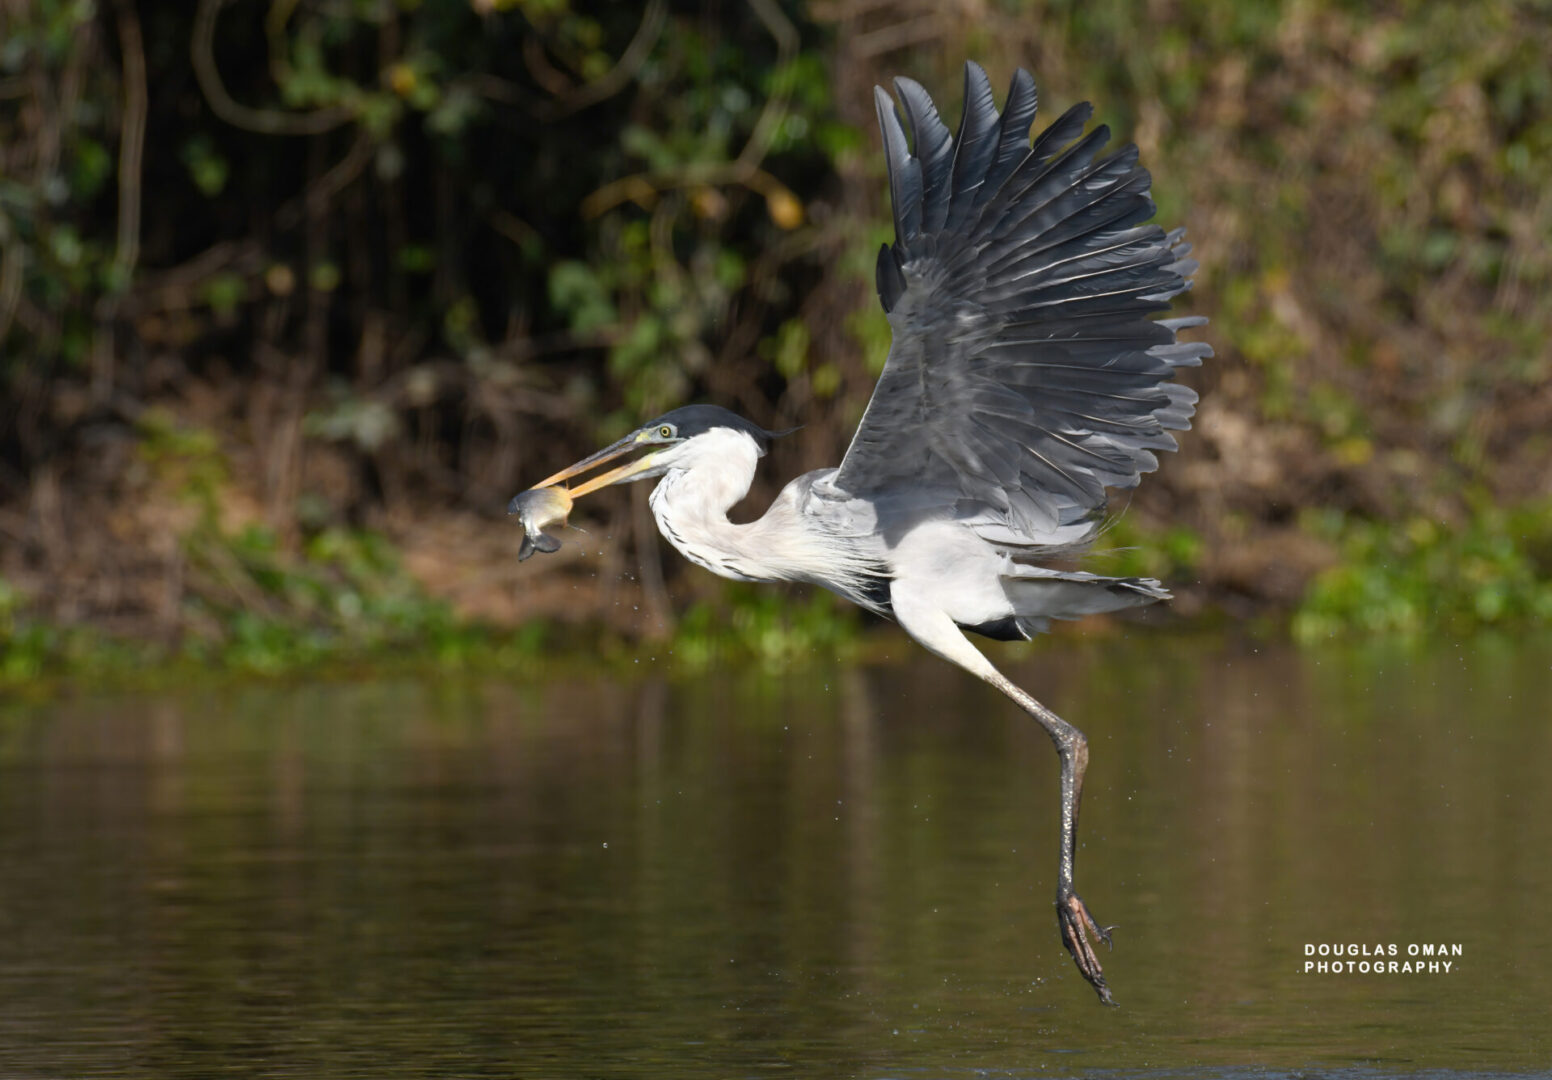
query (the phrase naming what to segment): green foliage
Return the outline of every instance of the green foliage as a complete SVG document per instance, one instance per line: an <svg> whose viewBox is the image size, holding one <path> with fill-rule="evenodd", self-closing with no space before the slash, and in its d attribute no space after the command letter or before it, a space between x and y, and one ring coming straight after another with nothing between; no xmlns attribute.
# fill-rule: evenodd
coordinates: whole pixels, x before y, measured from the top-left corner
<svg viewBox="0 0 1552 1080"><path fill-rule="evenodd" d="M552 629L543 619L506 632L456 617L445 602L428 596L403 571L391 546L379 534L355 530L327 530L309 540L300 556L285 553L269 531L252 526L231 537L198 528L185 540L190 575L210 582L186 600L189 630L173 645L123 640L85 627L65 627L28 615L21 593L0 578L0 690L37 688L58 677L133 684L176 676L190 668L206 674L284 676L327 669L420 667L429 670L529 670L545 650Z"/></svg>
<svg viewBox="0 0 1552 1080"><path fill-rule="evenodd" d="M21 684L37 678L41 671L45 660L53 650L52 634L48 628L34 624L23 618L23 596L4 579L0 577L0 686Z"/></svg>
<svg viewBox="0 0 1552 1080"><path fill-rule="evenodd" d="M213 639L193 639L184 646L193 657L215 660L234 669L271 674L329 661L368 657L396 649L431 650L434 654L458 648L479 629L460 625L445 603L429 598L402 570L394 552L382 537L369 531L328 529L307 540L299 558L283 552L271 531L252 525L231 536L196 531L187 544L192 569L223 577L230 587L230 601L214 594L197 602L196 620L220 626L224 631Z"/></svg>
<svg viewBox="0 0 1552 1080"><path fill-rule="evenodd" d="M774 671L845 658L855 644L859 622L858 610L820 589L793 594L767 585L730 584L718 601L696 603L678 622L671 647L676 662L693 670L731 663L752 663Z"/></svg>
<svg viewBox="0 0 1552 1080"><path fill-rule="evenodd" d="M1387 633L1416 634L1437 630L1464 630L1483 625L1511 625L1552 619L1552 503L1540 502L1509 509L1484 505L1463 526L1451 527L1416 516L1400 526L1349 517L1333 511L1311 511L1305 515L1305 527L1340 546L1343 562L1320 575L1313 583L1292 623L1298 640L1313 641L1343 633Z"/></svg>
<svg viewBox="0 0 1552 1080"><path fill-rule="evenodd" d="M136 451L164 485L199 509L201 523L214 528L219 494L230 478L230 469L216 434L208 429L181 425L169 412L151 408L137 418L140 438Z"/></svg>
<svg viewBox="0 0 1552 1080"><path fill-rule="evenodd" d="M230 163L216 148L209 137L198 135L185 142L180 155L196 187L207 197L216 197L225 189L230 173Z"/></svg>
<svg viewBox="0 0 1552 1080"><path fill-rule="evenodd" d="M56 364L68 370L80 367L91 344L91 304L127 286L114 262L114 234L87 211L91 200L104 192L114 171L110 114L103 106L117 89L111 70L84 67L80 58L98 9L87 0L41 0L8 9L0 37L0 78L14 90L0 100L0 262L0 393L18 370L23 356L45 370ZM26 104L21 90L41 86L83 96L75 117L13 111L13 103ZM18 349L6 347L8 339L17 335L19 312L31 323Z"/></svg>
<svg viewBox="0 0 1552 1080"><path fill-rule="evenodd" d="M0 691L37 690L49 677L67 673L89 681L133 670L137 664L146 669L163 659L150 647L128 643L79 627L65 627L28 615L22 593L0 577Z"/></svg>
<svg viewBox="0 0 1552 1080"><path fill-rule="evenodd" d="M558 310L567 314L571 328L576 331L585 332L613 324L618 317L610 295L610 288L601 274L596 272L586 263L576 260L563 260L552 266L549 275L549 295L551 304Z"/></svg>

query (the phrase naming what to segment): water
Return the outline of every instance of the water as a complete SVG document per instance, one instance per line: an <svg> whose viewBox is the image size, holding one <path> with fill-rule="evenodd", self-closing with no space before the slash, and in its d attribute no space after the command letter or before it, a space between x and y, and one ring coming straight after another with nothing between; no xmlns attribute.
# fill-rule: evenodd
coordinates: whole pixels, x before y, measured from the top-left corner
<svg viewBox="0 0 1552 1080"><path fill-rule="evenodd" d="M699 681L313 685L11 707L0 712L0 1076L933 1077L1120 1075L1461 1075L1552 1067L1552 782L1552 643L1494 640L1415 651L1385 647L1306 653L1148 637L1000 654L1011 675L1088 731L1092 747L1077 882L1098 917L1121 927L1103 960L1121 1009L1102 1009L1061 948L1052 911L1056 823L1056 759L1045 736L990 689L900 645L906 663L773 677L727 672ZM1449 975L1305 974L1305 946L1322 944L1462 946Z"/></svg>

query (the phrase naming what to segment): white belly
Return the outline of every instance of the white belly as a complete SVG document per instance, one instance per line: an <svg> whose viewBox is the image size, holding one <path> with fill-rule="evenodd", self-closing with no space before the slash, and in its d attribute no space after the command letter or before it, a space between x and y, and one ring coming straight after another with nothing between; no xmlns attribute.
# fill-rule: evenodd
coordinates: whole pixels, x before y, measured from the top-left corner
<svg viewBox="0 0 1552 1080"><path fill-rule="evenodd" d="M935 522L912 529L888 555L894 578L910 584L911 591L918 599L949 615L958 624L975 627L1008 618L1015 612L1000 579L1012 570L1010 561L960 523Z"/></svg>

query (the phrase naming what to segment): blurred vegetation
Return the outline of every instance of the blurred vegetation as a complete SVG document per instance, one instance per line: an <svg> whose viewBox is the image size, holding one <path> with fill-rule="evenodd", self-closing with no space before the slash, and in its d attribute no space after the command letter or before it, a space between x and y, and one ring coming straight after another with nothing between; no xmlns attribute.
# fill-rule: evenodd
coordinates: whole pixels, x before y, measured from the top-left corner
<svg viewBox="0 0 1552 1080"><path fill-rule="evenodd" d="M1413 634L1439 628L1465 630L1481 625L1552 621L1552 506L1542 503L1508 509L1484 504L1463 528L1446 529L1421 516L1397 526L1362 520L1348 520L1333 512L1312 511L1311 527L1328 536L1341 549L1343 561L1317 576L1292 625L1299 640L1313 640L1351 630Z"/></svg>
<svg viewBox="0 0 1552 1080"><path fill-rule="evenodd" d="M1104 565L1174 580L1183 609L1289 613L1301 637L1544 618L1552 505L1552 81L1552 21L1537 3L1423 3L1005 0L620 5L579 0L196 0L37 0L0 6L0 667L14 674L135 643L259 670L402 649L540 648L541 630L590 621L712 663L735 628L765 661L827 648L859 624L826 598L728 587L663 556L638 492L606 492L588 518L587 552L519 572L501 511L509 494L653 413L690 400L716 400L771 428L803 427L778 445L752 504L796 472L838 461L888 346L871 283L872 254L889 232L869 89L895 73L915 76L956 116L963 57L977 57L1001 84L1020 63L1036 73L1046 116L1085 97L1152 169L1163 222L1188 224L1202 264L1194 299L1218 358L1190 379L1204 394L1195 432L1129 502L1105 542Z"/></svg>

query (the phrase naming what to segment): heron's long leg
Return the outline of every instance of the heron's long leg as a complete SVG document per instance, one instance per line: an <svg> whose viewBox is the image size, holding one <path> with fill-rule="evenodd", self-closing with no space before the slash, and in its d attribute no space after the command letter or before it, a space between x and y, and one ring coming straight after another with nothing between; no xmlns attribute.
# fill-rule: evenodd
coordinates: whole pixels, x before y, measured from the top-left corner
<svg viewBox="0 0 1552 1080"><path fill-rule="evenodd" d="M1089 933L1109 947L1111 943L1109 928L1099 926L1075 890L1074 876L1077 830L1083 782L1088 762L1088 743L1082 732L1035 699L993 668L990 674L981 677L1004 692L1043 726L1055 745L1061 761L1061 844L1056 908L1064 943L1082 974L1094 987L1103 1003L1115 1005L1090 938Z"/></svg>
<svg viewBox="0 0 1552 1080"><path fill-rule="evenodd" d="M953 619L936 606L912 596L896 582L891 593L894 614L902 628L926 648L961 667L1002 691L1042 725L1054 742L1061 761L1061 808L1060 853L1056 909L1063 941L1080 972L1095 989L1103 1003L1115 1005L1089 934L1109 946L1109 931L1096 922L1075 890L1074 875L1077 829L1083 781L1088 761L1087 741L1083 733L1003 676L967 639Z"/></svg>

